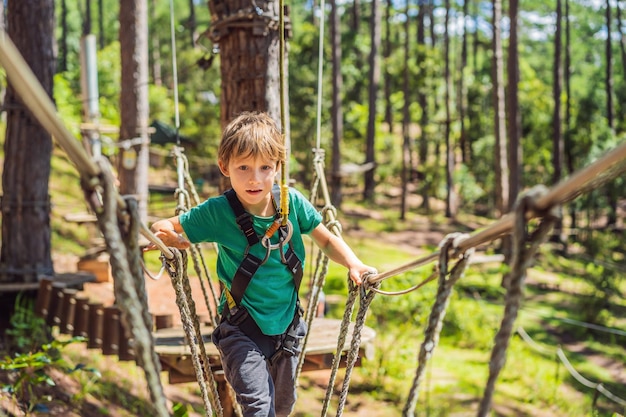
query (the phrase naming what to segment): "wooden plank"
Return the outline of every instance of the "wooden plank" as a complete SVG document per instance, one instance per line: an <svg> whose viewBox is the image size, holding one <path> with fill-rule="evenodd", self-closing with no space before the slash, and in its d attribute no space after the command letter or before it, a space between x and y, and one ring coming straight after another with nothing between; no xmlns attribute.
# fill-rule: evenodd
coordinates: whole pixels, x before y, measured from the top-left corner
<svg viewBox="0 0 626 417"><path fill-rule="evenodd" d="M191 359L191 353L183 329L179 327L158 329L153 333L155 342L155 350L159 357L164 369L170 373L170 383L195 382L195 373ZM303 365L303 371L330 369L337 345L337 341L341 325L341 320L322 318L317 318L312 322ZM217 349L210 339L214 327L208 326L201 326L201 330L209 363L213 370L221 370L220 358ZM372 343L375 336L375 331L365 325L361 332L360 354L355 365L360 366L362 356L367 357L371 355ZM348 328L340 366L345 366L347 353L350 348L354 326L352 322Z"/></svg>

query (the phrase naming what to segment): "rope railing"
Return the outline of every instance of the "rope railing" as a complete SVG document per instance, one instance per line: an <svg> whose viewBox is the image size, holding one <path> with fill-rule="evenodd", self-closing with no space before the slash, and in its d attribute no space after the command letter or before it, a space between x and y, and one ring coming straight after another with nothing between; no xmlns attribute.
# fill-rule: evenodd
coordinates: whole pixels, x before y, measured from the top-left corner
<svg viewBox="0 0 626 417"><path fill-rule="evenodd" d="M579 195L608 182L626 171L626 142L608 152L591 164L568 177L547 191L547 193L536 201L535 209L527 214L531 218L540 217L552 207L566 203L571 201ZM514 213L508 213L486 228L471 234L469 238L462 242L457 249L457 253L461 254L470 248L474 248L490 242L511 232L514 224ZM379 282L432 262L438 259L440 253L434 252L386 272L374 275L368 278L369 283Z"/></svg>
<svg viewBox="0 0 626 417"><path fill-rule="evenodd" d="M84 184L94 190L100 182L101 169L88 154L64 124L58 115L53 103L28 65L5 31L0 31L0 63L5 69L12 86L43 128L51 134L67 154L81 176ZM140 233L159 248L169 260L174 256L167 246L151 232L147 226L142 224L140 228ZM116 199L119 210L126 211L126 201L118 194Z"/></svg>
<svg viewBox="0 0 626 417"><path fill-rule="evenodd" d="M554 351L540 345L530 337L523 327L518 326L516 330L524 342L525 342L533 349L545 355L551 355L556 354L560 361L562 362L569 373L575 380L585 387L593 389L602 394L610 400L622 406L626 406L626 400L623 399L607 390L602 383L596 383L589 380L584 377L576 370L567 357L564 350L560 347L556 348Z"/></svg>

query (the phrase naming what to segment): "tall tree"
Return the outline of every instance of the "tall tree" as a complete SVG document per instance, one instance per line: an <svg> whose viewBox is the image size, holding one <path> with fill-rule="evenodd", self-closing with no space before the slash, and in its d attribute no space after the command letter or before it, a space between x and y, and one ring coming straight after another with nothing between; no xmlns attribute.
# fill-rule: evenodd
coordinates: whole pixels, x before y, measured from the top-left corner
<svg viewBox="0 0 626 417"><path fill-rule="evenodd" d="M103 0L98 0L98 37L100 49L104 49L106 45L105 31L104 26L104 11Z"/></svg>
<svg viewBox="0 0 626 417"><path fill-rule="evenodd" d="M377 98L380 80L380 55L379 53L381 41L381 21L380 0L372 0L371 6L372 12L370 21L371 47L369 58L368 118L366 142L366 163L375 163L376 115L377 117L376 106ZM365 183L363 196L365 200L371 201L374 197L375 181L374 177L375 169L372 169L365 172Z"/></svg>
<svg viewBox="0 0 626 417"><path fill-rule="evenodd" d="M429 112L427 96L427 76L424 63L426 55L425 28L425 17L427 13L428 6L423 2L419 3L417 26L417 55L416 62L418 70L418 102L421 110L420 125L420 136L418 150L418 160L417 165L424 166L427 160L428 154L428 144L427 127L429 123ZM429 197L430 195L427 182L425 180L421 187L422 203L422 207L428 211L429 209Z"/></svg>
<svg viewBox="0 0 626 417"><path fill-rule="evenodd" d="M467 163L470 158L470 143L469 145L466 129L465 118L466 110L466 97L464 81L464 73L467 65L468 43L468 35L466 22L468 17L469 9L469 0L463 0L462 32L462 43L457 82L457 110L459 114L460 130L460 135L459 144L461 151L461 159L463 163Z"/></svg>
<svg viewBox="0 0 626 417"><path fill-rule="evenodd" d="M86 35L91 33L91 0L85 0L85 12L83 18L83 35Z"/></svg>
<svg viewBox="0 0 626 417"><path fill-rule="evenodd" d="M561 63L562 55L562 9L561 0L556 0L556 21L554 43L553 80L553 92L554 108L552 120L552 135L553 147L552 152L553 174L553 185L561 179L563 170L563 165L564 145L561 126L562 121L561 112L562 73L562 67Z"/></svg>
<svg viewBox="0 0 626 417"><path fill-rule="evenodd" d="M504 80L503 57L501 34L502 4L501 0L493 0L493 37L492 41L493 53L492 73L494 101L494 125L495 149L494 153L495 157L495 186L496 210L500 215L506 212L508 207L508 175L507 152L506 129L505 92Z"/></svg>
<svg viewBox="0 0 626 417"><path fill-rule="evenodd" d="M330 27L331 25L332 81L332 103L331 114L332 132L331 197L333 202L336 207L340 207L342 201L341 180L341 144L343 136L343 110L341 98L343 86L343 80L341 70L341 59L342 55L340 21L340 15L338 8L337 0L332 0L331 4Z"/></svg>
<svg viewBox="0 0 626 417"><path fill-rule="evenodd" d="M520 79L518 45L518 13L519 5L518 0L510 0L508 13L510 26L507 67L508 78L507 91L508 124L509 156L508 160L509 172L509 186L508 209L510 210L517 198L522 186L522 158L521 135L521 114L519 106L519 97L518 92Z"/></svg>
<svg viewBox="0 0 626 417"><path fill-rule="evenodd" d="M138 202L138 212L143 222L147 221L148 187L149 145L148 129L149 119L148 88L148 15L147 0L121 0L120 5L120 30L119 35L121 54L121 84L120 107L121 122L120 129L120 155L118 167L118 176L121 194L135 195Z"/></svg>
<svg viewBox="0 0 626 417"><path fill-rule="evenodd" d="M565 0L565 11L564 16L565 26L565 58L563 74L564 74L565 100L565 119L564 117L565 130L563 139L564 141L564 153L565 163L569 174L574 173L574 162L572 136L571 123L572 125L572 108L571 85L571 32L570 17L569 0ZM574 229L577 225L576 216L576 211L573 205L570 205L570 227Z"/></svg>
<svg viewBox="0 0 626 417"><path fill-rule="evenodd" d="M189 8L188 27L190 38L190 43L192 47L196 47L196 33L197 25L195 9L194 0L189 0Z"/></svg>
<svg viewBox="0 0 626 417"><path fill-rule="evenodd" d="M410 117L410 105L411 101L409 83L409 67L410 31L409 2L407 2L405 14L406 14L404 25L405 34L404 35L404 57L403 80L403 95L404 99L403 108L402 131L403 142L402 149L402 176L401 180L402 188L401 196L400 219L404 220L406 216L407 206L407 200L408 186L411 176L411 172L413 168L411 161Z"/></svg>
<svg viewBox="0 0 626 417"><path fill-rule="evenodd" d="M619 34L620 42L619 41L621 54L622 66L623 70L626 71L626 35L622 28L623 23L622 22L621 10L622 10L619 0L616 4L616 18L617 24L616 26Z"/></svg>
<svg viewBox="0 0 626 417"><path fill-rule="evenodd" d="M450 54L450 38L449 31L450 9L450 0L445 0L445 7L444 42L444 68L445 96L444 100L445 112L445 131L444 135L446 144L446 184L447 188L446 203L446 217L451 218L455 218L457 211L457 197L454 184L453 175L455 168L455 152L451 129L451 120L452 118L450 105L451 83Z"/></svg>
<svg viewBox="0 0 626 417"><path fill-rule="evenodd" d="M9 82L4 105L7 121L4 149L4 167L2 175L2 245L0 257L0 282L37 282L38 276L54 274L51 256L50 199L48 192L48 183L51 169L52 137L38 123ZM51 99L53 95L53 77L55 73L54 32L55 27L54 0L22 0L7 2L8 34Z"/></svg>
<svg viewBox="0 0 626 417"><path fill-rule="evenodd" d="M60 56L59 63L59 71L64 72L67 68L68 43L67 40L68 33L67 18L67 7L66 0L61 0L60 9L61 7L61 33L59 43L59 52Z"/></svg>
<svg viewBox="0 0 626 417"><path fill-rule="evenodd" d="M613 82L612 67L613 63L612 54L612 42L611 35L612 31L611 14L611 5L610 0L606 0L606 7L605 12L606 20L605 22L607 30L606 31L607 35L605 47L606 54L606 66L605 70L606 74L605 82L607 122L608 126L612 129L614 128L613 89Z"/></svg>
<svg viewBox="0 0 626 417"><path fill-rule="evenodd" d="M393 4L392 0L387 0L385 10L385 34L383 47L384 77L384 99L385 107L384 120L387 125L389 134L393 132L393 108L391 100L392 86L392 77L389 70L390 66L390 59L392 47L391 30L392 23L391 20L391 16L393 9Z"/></svg>
<svg viewBox="0 0 626 417"><path fill-rule="evenodd" d="M152 29L150 31L151 48L150 48L152 60L151 63L153 84L157 86L162 86L162 72L160 48L160 42L158 30L156 28L157 19L156 12L157 0L151 0L150 16Z"/></svg>

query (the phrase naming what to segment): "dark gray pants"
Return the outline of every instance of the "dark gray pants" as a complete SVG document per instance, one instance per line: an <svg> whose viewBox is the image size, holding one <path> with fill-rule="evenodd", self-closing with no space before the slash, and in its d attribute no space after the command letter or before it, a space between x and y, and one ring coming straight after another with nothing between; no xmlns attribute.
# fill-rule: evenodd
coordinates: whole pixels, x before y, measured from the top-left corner
<svg viewBox="0 0 626 417"><path fill-rule="evenodd" d="M253 341L236 326L224 321L215 329L212 338L220 353L222 364L226 378L235 391L238 403L241 405L244 417L264 417L287 416L292 412L296 399L296 385L295 376L303 338L307 330L306 323L300 318L297 328L297 336L298 340L294 347L295 355L285 354L277 355L273 361L267 360L261 351ZM281 336L275 336L277 344Z"/></svg>

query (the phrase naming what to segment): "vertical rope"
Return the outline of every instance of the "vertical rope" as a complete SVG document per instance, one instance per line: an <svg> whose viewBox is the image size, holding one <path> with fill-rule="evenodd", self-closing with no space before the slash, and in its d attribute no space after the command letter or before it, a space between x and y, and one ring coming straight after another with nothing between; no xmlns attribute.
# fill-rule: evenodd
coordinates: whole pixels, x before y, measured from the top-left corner
<svg viewBox="0 0 626 417"><path fill-rule="evenodd" d="M185 251L181 251L176 248L170 248L175 255L173 260L165 260L168 266L168 270L176 295L176 303L180 310L183 327L191 353L192 361L206 410L207 417L212 416L214 409L218 416L223 416L223 411L219 399L214 378L209 365L202 334L197 317L194 300L190 297L191 291L188 280L186 276L187 264L187 255Z"/></svg>
<svg viewBox="0 0 626 417"><path fill-rule="evenodd" d="M452 248L456 247L461 240L465 239L468 235L457 233L453 233L446 236L442 241L440 245L439 268L439 282L437 292L436 299L430 314L423 342L420 347L418 358L418 365L409 394L407 401L403 410L403 416L408 417L413 417L418 397L418 389L423 379L427 364L433 353L438 343L440 334L448 305L453 286L464 273L471 260L474 250L470 249L462 255L462 257L448 274L448 267L449 255Z"/></svg>
<svg viewBox="0 0 626 417"><path fill-rule="evenodd" d="M539 197L547 193L547 188L539 186L532 189L521 197L516 204L513 237L513 255L505 300L505 309L500 328L495 337L495 342L489 365L489 376L477 416L486 417L490 411L496 381L506 361L506 353L513 328L523 296L523 291L527 268L531 265L535 253L539 247L547 238L558 218L559 214L558 207L554 207L543 219L534 233L530 236L528 245L526 244L527 236L526 229L527 225L526 214L535 208L535 203Z"/></svg>
<svg viewBox="0 0 626 417"><path fill-rule="evenodd" d="M287 117L286 110L286 87L285 64L285 22L284 9L285 7L284 0L279 0L279 75L280 73L279 81L280 85L279 89L281 118L281 133L283 138L283 142L287 151L284 162L282 161L280 192L280 204L282 219L282 225L286 227L288 220L289 208L288 181L290 150L287 144L286 127L286 121Z"/></svg>
<svg viewBox="0 0 626 417"><path fill-rule="evenodd" d="M144 291L139 295L137 282L143 279L143 272L136 259L140 257L138 250L138 245L134 245L135 254L129 254L130 249L123 243L121 228L127 232L127 241L138 241L137 226L140 222L136 206L136 202L126 207L129 215L133 220L118 224L117 211L117 191L115 187L110 168L102 158L96 162L102 173L100 177L102 207L93 207L97 217L99 226L105 238L106 247L109 254L114 280L114 288L116 300L119 304L123 320L135 339L134 349L138 365L144 370L151 400L157 416L162 417L169 417L164 391L160 378L161 369L159 360L154 348L154 342L151 332L151 320L149 316ZM86 184L82 184L86 194L92 195L97 192Z"/></svg>
<svg viewBox="0 0 626 417"><path fill-rule="evenodd" d="M335 353L331 366L331 374L329 380L321 414L321 417L326 417L333 391L337 373L339 367L343 349L346 340L351 317L359 290L359 288L348 278L349 291L348 298L346 301L346 306L342 320Z"/></svg>
<svg viewBox="0 0 626 417"><path fill-rule="evenodd" d="M298 381L300 376L305 359L306 354L305 351L309 338L313 320L316 314L317 306L321 289L323 287L328 270L329 258L321 251L319 251L316 263L316 270L313 279L313 285L311 289L311 295L308 302L305 318L308 330L305 335L302 346L302 354L300 355L295 378L297 387L299 385Z"/></svg>
<svg viewBox="0 0 626 417"><path fill-rule="evenodd" d="M321 148L321 120L323 84L324 43L325 21L325 0L320 0L320 24L319 35L318 58L318 66L317 103L316 126L316 149Z"/></svg>
<svg viewBox="0 0 626 417"><path fill-rule="evenodd" d="M365 321L365 317L371 303L376 295L375 291L366 288L367 279L364 276L364 284L361 285L360 290L361 297L358 311L353 331L350 351L348 352L347 359L346 374L344 378L342 389L340 396L337 412L337 417L342 415L347 397L352 371L356 363L361 340L361 332L364 326ZM375 283L370 287L377 289L380 285L380 283Z"/></svg>
<svg viewBox="0 0 626 417"><path fill-rule="evenodd" d="M205 261L199 244L192 244L189 249L192 258L194 269L199 279L205 305L210 315L212 324L215 328L217 325L217 312L218 298L216 290L213 285L209 271ZM188 169L188 161L180 147L175 147L173 152L176 157L178 177L178 187L175 194L177 198L178 202L175 213L178 215L189 210L192 205L190 194L185 188L185 183L188 185L194 198L194 204L198 205L200 201L190 176ZM213 304L210 301L203 277L205 277L211 292Z"/></svg>

